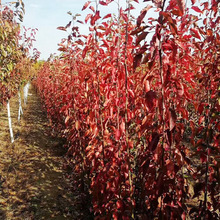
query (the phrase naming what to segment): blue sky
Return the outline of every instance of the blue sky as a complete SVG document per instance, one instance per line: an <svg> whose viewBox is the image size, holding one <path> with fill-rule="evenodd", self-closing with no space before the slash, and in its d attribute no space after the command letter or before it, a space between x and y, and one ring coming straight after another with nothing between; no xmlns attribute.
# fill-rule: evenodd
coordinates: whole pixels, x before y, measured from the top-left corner
<svg viewBox="0 0 220 220"><path fill-rule="evenodd" d="M51 53L59 53L57 50L58 46L57 45L61 40L62 38L66 37L66 33L57 29L58 26L65 26L71 19L70 15L66 14L70 10L73 14L78 13L82 14L86 14L81 12L83 1L77 0L24 0L25 8L25 13L24 20L23 24L27 27L38 28L35 45L34 45L41 53L41 59L47 59Z"/></svg>
<svg viewBox="0 0 220 220"><path fill-rule="evenodd" d="M66 33L57 29L58 26L65 26L71 19L70 15L66 14L69 10L74 14L78 13L82 15L80 19L84 21L84 19L89 10L81 11L83 6L87 0L23 0L25 7L25 13L23 25L28 28L38 28L38 32L36 36L36 41L34 45L41 53L41 59L47 59L51 53L59 53L57 50L58 46L57 45L66 35ZM101 16L111 12L116 12L118 6L114 3L112 3L107 7L101 7ZM135 3L133 4L137 7L136 16L148 3L142 3L139 5ZM86 34L87 32L87 26L80 26L80 32ZM2 0L2 3L9 2L9 0ZM121 3L125 3L125 0L121 0ZM142 2L142 0L139 1Z"/></svg>

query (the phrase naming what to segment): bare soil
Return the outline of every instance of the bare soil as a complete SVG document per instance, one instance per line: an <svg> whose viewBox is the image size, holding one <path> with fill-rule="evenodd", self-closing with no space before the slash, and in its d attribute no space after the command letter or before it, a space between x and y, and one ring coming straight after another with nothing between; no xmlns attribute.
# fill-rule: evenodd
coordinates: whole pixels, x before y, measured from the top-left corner
<svg viewBox="0 0 220 220"><path fill-rule="evenodd" d="M66 219L76 219L77 214L74 205L75 200L71 188L71 184L66 176L67 174L63 167L65 160L65 149L63 146L63 139L51 136L51 128L47 125L49 124L44 111L43 113L40 100L32 86L30 86L27 106L23 108L24 114L19 125L18 120L18 97L13 97L10 103L15 142L11 145L8 124L7 110L5 106L0 112L0 220L15 220L19 219L26 220L55 219L59 220Z"/></svg>

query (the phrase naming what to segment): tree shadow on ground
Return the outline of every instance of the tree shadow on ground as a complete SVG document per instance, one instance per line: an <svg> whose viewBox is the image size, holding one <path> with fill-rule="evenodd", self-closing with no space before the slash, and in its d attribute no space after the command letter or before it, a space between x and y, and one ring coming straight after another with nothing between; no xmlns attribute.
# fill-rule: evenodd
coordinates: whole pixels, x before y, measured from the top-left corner
<svg viewBox="0 0 220 220"><path fill-rule="evenodd" d="M30 95L28 98L28 104L24 109L24 115L20 125L14 123L16 139L15 144L10 144L7 128L7 113L0 120L5 127L0 141L3 143L0 148L2 161L0 163L1 174L5 180L2 186L0 201L2 208L0 211L0 219L55 219L59 220L66 219L78 219L78 213L76 209L74 194L71 190L72 186L70 180L66 177L67 173L63 170L64 156L66 151L63 145L65 141L61 138L50 136L51 131L49 127L45 112L43 112L39 97L36 94L33 88L30 88ZM18 109L17 100L11 102L11 110L13 122L17 119L17 113Z"/></svg>

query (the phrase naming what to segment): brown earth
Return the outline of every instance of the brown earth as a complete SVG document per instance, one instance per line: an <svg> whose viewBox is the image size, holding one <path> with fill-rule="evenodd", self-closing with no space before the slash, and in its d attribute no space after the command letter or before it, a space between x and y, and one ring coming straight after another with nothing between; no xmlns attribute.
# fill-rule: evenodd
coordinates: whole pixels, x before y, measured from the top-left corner
<svg viewBox="0 0 220 220"><path fill-rule="evenodd" d="M63 148L63 139L51 136L51 132L45 112L42 111L40 100L33 87L30 87L27 106L23 108L24 114L19 125L17 117L18 115L18 99L16 96L10 101L13 127L15 142L11 145L10 140L8 125L7 111L5 106L0 112L0 220L12 220L23 219L27 220L50 219L55 219L59 220L66 219L76 219L77 214L74 205L74 197L71 191L71 185L67 178L65 178L67 174L63 167L65 160L65 148Z"/></svg>

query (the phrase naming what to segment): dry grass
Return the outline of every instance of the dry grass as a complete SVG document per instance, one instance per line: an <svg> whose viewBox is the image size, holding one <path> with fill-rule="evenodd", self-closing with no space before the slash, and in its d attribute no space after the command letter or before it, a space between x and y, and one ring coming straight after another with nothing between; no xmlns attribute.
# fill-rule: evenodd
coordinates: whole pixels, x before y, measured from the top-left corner
<svg viewBox="0 0 220 220"><path fill-rule="evenodd" d="M50 130L46 116L41 107L40 101L33 88L30 88L30 95L28 98L28 104L24 109L24 115L19 126L17 121L18 107L18 99L16 97L11 100L11 110L14 135L16 139L13 144L10 143L8 127L7 112L5 107L0 113L0 188L0 219L12 220L19 219L55 219L59 220L66 219L74 219L75 214L73 200L73 196L70 190L71 186L66 177L65 179L65 172L62 167L63 165L65 152L62 146L62 139L55 138L50 135Z"/></svg>

